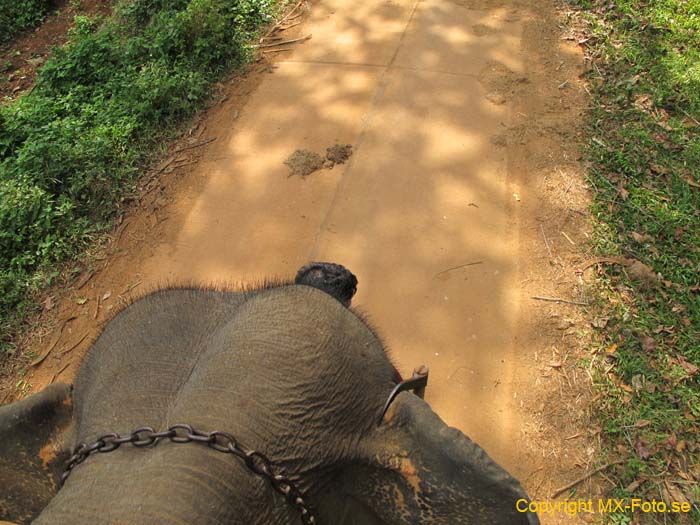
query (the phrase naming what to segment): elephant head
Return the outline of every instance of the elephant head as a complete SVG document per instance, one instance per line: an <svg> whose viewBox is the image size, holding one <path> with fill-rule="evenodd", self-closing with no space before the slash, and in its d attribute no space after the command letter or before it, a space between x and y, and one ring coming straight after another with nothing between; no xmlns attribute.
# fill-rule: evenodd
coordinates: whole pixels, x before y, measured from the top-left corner
<svg viewBox="0 0 700 525"><path fill-rule="evenodd" d="M78 372L73 388L55 384L26 399L0 408L0 520L60 524L96 523L219 523L273 525L302 523L298 510L272 488L268 478L254 474L239 457L221 453L201 443L180 444L165 440L147 448L124 445L109 453L92 455L74 468L63 487L57 490L62 461L76 444L94 442L97 437L113 431L123 436L144 425L159 430L186 423L200 430L228 432L243 446L262 452L300 491L319 525L381 525L418 524L530 525L539 523L535 514L517 512L516 501L528 499L519 483L458 430L446 426L424 401L410 392L399 393L378 425L386 399L401 379L379 338L362 317L348 307L356 282L329 265L334 274L326 287L317 267L300 273L294 283L277 283L243 291L190 288L168 288L143 297L117 314L94 342Z"/></svg>

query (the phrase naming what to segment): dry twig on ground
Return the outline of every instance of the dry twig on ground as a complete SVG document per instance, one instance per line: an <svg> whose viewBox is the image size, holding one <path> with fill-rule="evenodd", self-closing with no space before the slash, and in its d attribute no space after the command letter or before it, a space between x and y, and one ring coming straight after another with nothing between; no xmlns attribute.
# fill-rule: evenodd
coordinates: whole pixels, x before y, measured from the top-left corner
<svg viewBox="0 0 700 525"><path fill-rule="evenodd" d="M552 255L552 254L548 240L544 231L543 225L541 224L540 223L540 227L545 246L547 250L549 258L550 257L551 259Z"/></svg>
<svg viewBox="0 0 700 525"><path fill-rule="evenodd" d="M607 469L612 466L620 464L625 462L627 460L619 460L604 465L584 475L572 482L563 487L556 490L550 497L554 499L560 495L564 492L574 487L580 483L601 472Z"/></svg>
<svg viewBox="0 0 700 525"><path fill-rule="evenodd" d="M538 296L532 296L532 299L544 301L555 302L570 304L584 306L589 306L589 303L580 302L559 298L554 298Z"/></svg>
<svg viewBox="0 0 700 525"><path fill-rule="evenodd" d="M278 46L307 40L311 38L313 36L310 34L303 37L298 38L294 39L277 42L268 44L262 44L255 47L261 48L265 48Z"/></svg>
<svg viewBox="0 0 700 525"><path fill-rule="evenodd" d="M273 26L260 40L259 43L262 43L264 39L272 35L275 31L283 29L279 26L285 22L285 21L296 18L301 14L295 15L293 14L303 5L306 0L300 0L292 9L277 22ZM284 28L285 29L289 28Z"/></svg>
<svg viewBox="0 0 700 525"><path fill-rule="evenodd" d="M483 261L476 261L474 262L466 263L464 264L449 268L446 269L441 271L434 275L434 277L447 273L454 270L466 267L483 264Z"/></svg>

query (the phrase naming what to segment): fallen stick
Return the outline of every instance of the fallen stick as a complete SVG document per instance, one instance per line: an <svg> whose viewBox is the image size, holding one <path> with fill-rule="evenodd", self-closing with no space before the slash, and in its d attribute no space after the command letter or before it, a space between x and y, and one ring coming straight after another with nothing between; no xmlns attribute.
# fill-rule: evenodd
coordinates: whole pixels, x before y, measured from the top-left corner
<svg viewBox="0 0 700 525"><path fill-rule="evenodd" d="M306 0L300 0L290 11L277 22L273 26L260 40L261 44L263 39L264 39L276 31L282 23L293 18L297 18L297 16L292 17L292 16Z"/></svg>
<svg viewBox="0 0 700 525"><path fill-rule="evenodd" d="M167 160L161 163L156 169L154 175L153 175L149 178L147 182L149 182L155 178L160 173L170 164L175 160L175 156L170 156Z"/></svg>
<svg viewBox="0 0 700 525"><path fill-rule="evenodd" d="M119 229L117 233L116 237L113 243L115 245L119 243L124 232L130 224L130 220L126 219L122 224Z"/></svg>
<svg viewBox="0 0 700 525"><path fill-rule="evenodd" d="M562 235L569 241L569 243L575 246L577 244L563 231L561 231Z"/></svg>
<svg viewBox="0 0 700 525"><path fill-rule="evenodd" d="M281 27L278 28L279 31L284 31L297 26L301 24L303 22L297 22L287 26Z"/></svg>
<svg viewBox="0 0 700 525"><path fill-rule="evenodd" d="M625 259L622 257L602 257L598 258L595 258L587 261L578 266L577 269L584 270L593 265L603 263L612 264L625 265Z"/></svg>
<svg viewBox="0 0 700 525"><path fill-rule="evenodd" d="M686 111L684 109L680 108L681 111L690 119L697 125L700 126L700 122L691 115Z"/></svg>
<svg viewBox="0 0 700 525"><path fill-rule="evenodd" d="M90 332L86 332L79 340L70 347L65 350L61 352L61 356L65 355L70 352L76 348L86 339Z"/></svg>
<svg viewBox="0 0 700 525"><path fill-rule="evenodd" d="M76 283L75 288L77 290L81 289L95 274L95 272L91 270L87 270L89 271Z"/></svg>
<svg viewBox="0 0 700 525"><path fill-rule="evenodd" d="M68 323L77 318L74 316L72 316L64 320L59 330L52 343L45 352L38 357L30 363L30 366L36 366L43 362L53 350L56 346L60 340L64 329Z"/></svg>
<svg viewBox="0 0 700 525"><path fill-rule="evenodd" d="M52 378L50 382L52 384L60 374L68 368L68 367L73 363L69 362L60 369L54 374L53 374Z"/></svg>
<svg viewBox="0 0 700 525"><path fill-rule="evenodd" d="M171 169L173 170L186 166L198 163L201 159L193 159L186 162L183 162L179 164L173 165Z"/></svg>
<svg viewBox="0 0 700 525"><path fill-rule="evenodd" d="M163 162L156 168L153 171L148 177L143 180L139 182L139 187L143 190L150 184L157 179L160 174L175 160L176 155L171 155L167 160ZM146 193L147 193L152 190L147 190Z"/></svg>
<svg viewBox="0 0 700 525"><path fill-rule="evenodd" d="M443 270L434 275L434 278L442 274L458 269L470 266L476 265L483 264L483 261L475 261L477 262L473 262L467 263L453 267Z"/></svg>
<svg viewBox="0 0 700 525"><path fill-rule="evenodd" d="M544 467L539 467L530 473L523 481L523 483L527 481L538 472L544 469ZM534 494L533 495L534 497Z"/></svg>
<svg viewBox="0 0 700 525"><path fill-rule="evenodd" d="M135 288L141 284L142 282L143 281L138 281L128 286L124 290L120 295L120 297L129 293Z"/></svg>
<svg viewBox="0 0 700 525"><path fill-rule="evenodd" d="M589 306L589 303L580 302L567 300L568 299L557 298L553 298L538 296L531 296L532 299L545 301L554 302L565 303L569 304L585 306Z"/></svg>
<svg viewBox="0 0 700 525"><path fill-rule="evenodd" d="M550 247L545 233L542 224L540 224L541 231L543 238L548 254L548 255L551 259L552 256L552 253Z"/></svg>
<svg viewBox="0 0 700 525"><path fill-rule="evenodd" d="M291 48L283 48L281 49L277 49L265 50L261 51L266 54L269 53L273 53L290 51L294 50Z"/></svg>
<svg viewBox="0 0 700 525"><path fill-rule="evenodd" d="M218 138L216 137L209 139L196 143L189 145L176 149L174 153L178 153L187 150L203 146L216 140Z"/></svg>
<svg viewBox="0 0 700 525"><path fill-rule="evenodd" d="M269 44L264 44L256 46L256 47L261 48L265 48L279 46L306 40L310 39L312 36L310 33L309 35L295 39L288 40Z"/></svg>
<svg viewBox="0 0 700 525"><path fill-rule="evenodd" d="M596 474L601 472L607 469L612 466L623 463L627 460L617 460L619 461L612 462L602 466L568 484L568 485L556 490L549 498L554 499L564 492L574 487L580 483L588 479Z"/></svg>

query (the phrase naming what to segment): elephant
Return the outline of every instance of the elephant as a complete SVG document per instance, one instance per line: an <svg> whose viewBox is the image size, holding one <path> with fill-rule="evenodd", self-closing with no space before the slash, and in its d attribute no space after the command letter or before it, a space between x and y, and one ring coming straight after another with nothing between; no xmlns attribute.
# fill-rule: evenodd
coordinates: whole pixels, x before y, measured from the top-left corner
<svg viewBox="0 0 700 525"><path fill-rule="evenodd" d="M538 525L537 514L518 511L531 501L519 483L458 429L448 427L423 399L408 391L397 394L384 414L383 403L402 380L374 327L349 304L357 284L356 277L340 265L316 263L302 268L294 281L279 280L241 289L190 286L168 287L149 293L117 312L90 347L71 386L59 382L0 409L0 521L43 524L208 524L287 525L310 522L319 525L390 525L409 524ZM186 425L208 437L177 443ZM66 461L80 444L91 452L73 459L64 473ZM113 442L126 436L137 443L113 447ZM160 439L142 439L160 431ZM244 453L231 453L230 447L243 449Z"/></svg>

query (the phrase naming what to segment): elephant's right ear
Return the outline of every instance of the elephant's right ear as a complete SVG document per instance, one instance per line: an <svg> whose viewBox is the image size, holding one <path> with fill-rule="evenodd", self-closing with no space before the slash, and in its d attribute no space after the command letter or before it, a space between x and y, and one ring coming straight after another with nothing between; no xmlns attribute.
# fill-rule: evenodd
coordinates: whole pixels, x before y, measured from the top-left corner
<svg viewBox="0 0 700 525"><path fill-rule="evenodd" d="M60 432L69 426L72 416L71 386L59 383L51 385L40 392L20 401L0 407L0 488L0 520L27 524L39 514L58 490L58 479L60 468L66 456L57 441Z"/></svg>
<svg viewBox="0 0 700 525"><path fill-rule="evenodd" d="M404 392L397 396L379 427L360 445L363 461L346 469L341 479L343 493L354 506L344 514L349 516L364 512L369 517L358 520L347 519L335 523L352 524L412 524L457 525L535 525L540 523L536 515L528 511L529 499L519 482L490 458L484 450L458 430L447 426L432 410L425 401L410 393Z"/></svg>

